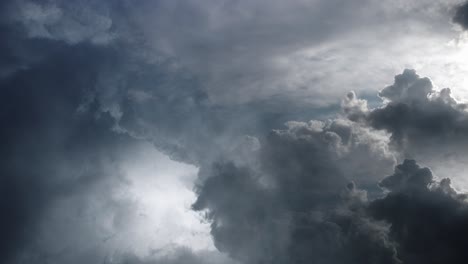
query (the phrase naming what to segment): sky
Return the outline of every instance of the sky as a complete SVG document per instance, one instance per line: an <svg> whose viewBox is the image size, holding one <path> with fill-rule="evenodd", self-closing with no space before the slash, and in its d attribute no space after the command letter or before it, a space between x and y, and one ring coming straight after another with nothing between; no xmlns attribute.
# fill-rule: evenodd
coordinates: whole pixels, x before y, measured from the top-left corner
<svg viewBox="0 0 468 264"><path fill-rule="evenodd" d="M304 264L414 264L465 263L468 256L468 166L465 159L468 151L468 2L461 0L161 0L2 0L0 10L0 264Z"/></svg>

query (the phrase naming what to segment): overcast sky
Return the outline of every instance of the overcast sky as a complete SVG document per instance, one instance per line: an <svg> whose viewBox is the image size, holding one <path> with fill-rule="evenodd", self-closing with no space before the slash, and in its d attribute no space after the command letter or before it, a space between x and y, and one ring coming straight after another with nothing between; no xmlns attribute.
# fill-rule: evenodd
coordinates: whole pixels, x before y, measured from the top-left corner
<svg viewBox="0 0 468 264"><path fill-rule="evenodd" d="M465 263L468 256L468 182L466 158L468 148L468 4L461 0L116 0L2 0L0 8L0 263L11 264L307 264L420 264Z"/></svg>

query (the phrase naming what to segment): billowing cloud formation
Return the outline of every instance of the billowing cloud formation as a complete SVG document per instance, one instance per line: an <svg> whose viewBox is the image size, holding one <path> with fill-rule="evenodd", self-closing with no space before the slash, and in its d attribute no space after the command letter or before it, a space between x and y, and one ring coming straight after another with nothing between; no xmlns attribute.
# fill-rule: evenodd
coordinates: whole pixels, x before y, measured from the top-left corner
<svg viewBox="0 0 468 264"><path fill-rule="evenodd" d="M367 195L365 191L357 190L351 179L366 182L378 171L392 166L393 160L383 136L379 137L373 131L362 128L344 120L336 120L326 124L316 121L307 124L295 122L288 123L288 129L274 131L266 138L258 152L258 160L253 167L243 167L230 163L217 165L199 191L199 197L194 206L195 210L208 210L208 216L212 221L212 232L217 248L246 263L305 263L313 259L323 263L339 263L345 261L349 263L374 263L398 263L393 245L386 237L388 227L369 218L362 212L367 202ZM363 166L370 161L374 162L375 166Z"/></svg>
<svg viewBox="0 0 468 264"><path fill-rule="evenodd" d="M212 232L217 248L246 263L306 263L312 259L325 263L434 263L462 263L464 258L466 207L465 195L453 190L449 178L438 181L434 179L431 170L421 167L413 160L406 159L396 167L394 173L380 181L380 187L389 191L368 199L367 192L356 188L369 181L377 182L382 172L392 165L392 160L407 156L410 151L424 157L419 151L427 149L465 153L456 144L465 146L466 138L465 128L466 120L465 106L455 101L450 95L450 89L435 91L429 78L420 78L413 70L407 70L396 76L394 84L386 87L378 94L387 101L384 107L369 109L365 100L358 99L354 93L349 93L342 104L344 112L352 121L337 119L325 123L313 120L309 123L289 122L286 130L275 130L261 142L261 147L248 158L254 157L254 162L237 164L223 162L210 171L211 175L200 188L198 200L194 205L194 210L207 210L208 217L212 222Z"/></svg>
<svg viewBox="0 0 468 264"><path fill-rule="evenodd" d="M449 174L463 182L462 174L464 170L463 161L466 154L468 123L468 113L466 109L466 104L458 102L452 97L450 88L444 88L437 92L429 78L421 77L413 70L406 69L403 73L396 76L393 84L384 88L378 95L385 101L383 106L372 109L369 109L365 100L359 99L352 93L343 101L343 109L348 118L357 122L364 123L376 129L390 133L392 144L391 148L396 149L400 160L407 158L416 159L426 164L430 164L438 174Z"/></svg>
<svg viewBox="0 0 468 264"><path fill-rule="evenodd" d="M430 169L421 167L413 160L406 160L395 168L394 173L380 181L380 186L390 192L370 202L366 192L358 189L354 183L349 183L350 170L339 170L344 166L342 136L332 130L333 125L328 126L312 123L290 126L286 131L275 131L266 139L258 153L260 160L256 167L244 167L229 163L219 164L212 170L212 174L200 188L198 200L194 205L194 210L207 210L207 216L212 222L212 234L218 249L245 263L306 263L312 259L324 263L423 263L462 263L466 256L464 251L466 227L466 196L458 193L451 187L449 179L435 180ZM366 158L368 162L376 162L375 154ZM350 154L357 150L350 148ZM351 133L350 138L356 137Z"/></svg>
<svg viewBox="0 0 468 264"><path fill-rule="evenodd" d="M466 260L467 254L465 248L467 241L467 227L468 213L466 199L466 195L457 194L450 185L450 180L446 178L436 183L429 169L418 166L414 160L405 160L403 164L396 166L394 174L383 179L379 185L391 191L385 198L373 201L369 207L369 213L379 220L384 220L391 224L390 236L398 245L398 256L406 263L462 263Z"/></svg>
<svg viewBox="0 0 468 264"><path fill-rule="evenodd" d="M353 184L332 186L327 191L313 185L316 175L310 175L309 184L291 194L281 187L264 187L254 173L242 168L238 168L231 164L218 165L213 176L207 180L194 207L197 210L208 209L208 216L212 221L212 234L218 249L229 254L243 263L306 263L312 259L325 263L339 263L343 261L350 263L366 263L370 260L380 263L398 263L393 243L387 239L388 226L368 218L361 212L366 200L365 192L356 190ZM290 184L296 184L305 179L289 179ZM293 178L300 175L288 175Z"/></svg>
<svg viewBox="0 0 468 264"><path fill-rule="evenodd" d="M429 78L420 78L413 70L407 70L379 94L387 101L383 106L371 109L377 102L376 98L360 99L352 92L341 102L346 117L333 115L339 107L335 100L349 88L363 89L368 96L395 66L384 66L377 43L357 40L355 36L365 39L370 31L398 42L402 36L432 33L445 44L447 25L444 14L451 1L416 1L412 4L364 0L342 3L338 1L254 1L250 2L210 1L202 3L190 1L115 1L13 0L0 2L0 123L0 176L0 262L9 264L28 263L235 263L251 264L264 263L404 263L458 261L463 238L436 232L436 237L425 237L415 223L422 218L404 206L413 205L421 215L436 214L435 222L427 222L424 228L464 234L464 196L457 193L446 179L436 183L430 171L409 160L398 166L395 174L380 181L382 176L390 174L398 160L414 156L437 170L430 161L439 160L436 153L461 152L465 145L466 123L465 106L455 101L447 88L436 93ZM155 147L175 160L195 165L179 173L174 167L164 173L178 183L176 192L160 191L161 185L146 186L156 194L143 197L132 194L136 179L129 179L125 162L139 143ZM190 238L166 235L186 232L186 226L199 227L195 217L183 220L191 203L190 194L194 199L193 209L206 215L216 249L196 245L200 230L194 228ZM139 199L150 200L155 197L175 214L158 211L149 218ZM427 240L431 254L425 255L412 243ZM128 238L130 226L143 224L149 227ZM142 247L139 242L155 238L168 242ZM196 198L190 189L199 169ZM138 219L168 218L153 224ZM398 31L400 24L412 26L407 33ZM369 51L369 58L362 59L361 50ZM190 173L186 182L176 177ZM287 121L286 128L270 131ZM144 174L139 165L132 172ZM382 193L378 181L389 193ZM167 158L154 163L168 164ZM326 120L305 122L311 118Z"/></svg>
<svg viewBox="0 0 468 264"><path fill-rule="evenodd" d="M466 106L463 104L459 104L450 96L451 90L446 88L438 92L433 91L433 87L431 81L427 78L421 78L416 74L414 70L405 70L403 73L395 77L395 83L383 89L379 95L389 101L385 107L373 110L369 115L368 122L374 127L378 129L384 129L392 134L392 138L396 144L402 145L406 143L411 144L425 143L434 138L437 142L444 143L448 141L454 141L465 136L468 126L468 117L465 111Z"/></svg>
<svg viewBox="0 0 468 264"><path fill-rule="evenodd" d="M99 263L108 255L120 256L127 248L114 242L114 231L125 232L130 218L144 213L138 212L138 202L134 201L132 196L115 195L115 191L130 185L122 168L122 164L132 147L140 143L145 134L136 135L127 131L117 105L126 100L144 100L145 96L118 85L118 79L113 83L106 82L109 72L117 73L131 62L129 53L118 51L119 42L97 43L90 37L96 25L86 18L77 18L70 14L76 7L57 9L65 13L52 26L44 21L44 29L51 30L49 35L43 32L32 32L30 26L41 26L38 20L18 25L18 21L10 19L11 12L1 18L0 30L2 41L0 86L2 93L0 105L2 129L0 133L1 152L0 209L2 213L0 220L0 263ZM51 13L47 8L55 8L52 2L35 2L12 1L2 3L2 13L15 8L28 8L27 15L35 19L43 19ZM172 95L173 101L161 87L158 101L188 109L192 95ZM157 120L165 129L158 138L178 129L169 125L181 111L174 110L174 116L169 116L165 120L160 113ZM120 76L125 80L132 77L134 70ZM78 32L71 32L68 23L75 25ZM135 254L139 246L134 244L130 254ZM164 86L147 80L145 85ZM158 69L168 66L161 61ZM87 23L67 21L82 19ZM202 112L197 110L187 110L187 113ZM160 108L155 114L168 111ZM171 71L166 68L164 72L169 76ZM26 18L14 17L24 22ZM187 102L184 106L175 102ZM87 16L88 12L84 10L82 15ZM137 79L132 85L138 86Z"/></svg>
<svg viewBox="0 0 468 264"><path fill-rule="evenodd" d="M325 188L313 177L321 177L324 182L328 175L311 174L302 178L293 172L281 177L288 178L289 184L312 182L300 188L294 188L294 192L282 189L286 184L274 186L265 185L260 176L245 168L239 168L232 164L220 164L202 188L195 209L207 209L209 217L213 220L212 231L218 249L225 251L245 263L282 263L287 262L306 263L311 259L318 260L322 263L396 263L463 263L466 256L464 248L466 228L466 196L457 193L450 185L450 179L435 181L429 168L422 168L413 160L406 160L396 167L394 173L381 181L380 186L390 191L385 197L368 202L365 191L357 190L353 182L345 186L338 184L335 189ZM341 183L333 178L330 182ZM332 175L333 171L322 170Z"/></svg>

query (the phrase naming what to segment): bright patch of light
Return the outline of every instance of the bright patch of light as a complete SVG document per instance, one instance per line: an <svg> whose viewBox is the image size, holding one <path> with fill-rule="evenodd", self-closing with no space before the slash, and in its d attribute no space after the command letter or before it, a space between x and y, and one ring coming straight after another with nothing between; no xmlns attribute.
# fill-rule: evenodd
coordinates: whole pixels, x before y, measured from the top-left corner
<svg viewBox="0 0 468 264"><path fill-rule="evenodd" d="M128 159L121 165L125 174L124 178L129 181L128 187L120 190L122 196L127 197L132 200L137 208L133 216L128 219L126 235L126 239L136 252L143 256L153 249L161 249L173 246L182 246L197 250L215 249L209 233L209 223L204 222L200 215L190 209L191 205L195 202L196 196L193 189L198 169L193 166L173 161L158 151L151 144L143 144L135 153L131 153Z"/></svg>
<svg viewBox="0 0 468 264"><path fill-rule="evenodd" d="M468 99L468 33L463 33L453 39L445 42L440 39L434 39L430 40L424 45L422 45L421 49L408 59L406 65L416 69L420 75L430 77L437 89L446 88L446 87L451 88L453 95L457 100L466 102Z"/></svg>
<svg viewBox="0 0 468 264"><path fill-rule="evenodd" d="M155 149L153 145L148 142L129 147L119 158L105 159L101 161L106 168L93 184L87 185L78 192L70 194L59 199L46 211L39 227L39 232L31 248L37 248L38 254L56 256L65 264L70 259L77 259L92 253L107 261L122 254L128 253L143 258L167 253L180 247L185 247L195 251L215 250L211 236L209 224L197 213L190 209L196 198L193 188L199 168L174 161Z"/></svg>

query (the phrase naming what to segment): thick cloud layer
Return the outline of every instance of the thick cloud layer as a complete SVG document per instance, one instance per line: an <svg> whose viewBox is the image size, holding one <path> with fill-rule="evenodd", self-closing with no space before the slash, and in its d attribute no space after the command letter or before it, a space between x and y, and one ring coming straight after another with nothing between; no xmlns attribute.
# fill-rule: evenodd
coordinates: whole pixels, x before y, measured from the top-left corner
<svg viewBox="0 0 468 264"><path fill-rule="evenodd" d="M362 211L367 203L367 192L358 190L350 180L354 177L358 180L367 179L374 175L377 165L382 171L393 164L384 140L380 141L371 131L362 129L341 119L325 124L317 121L309 123L289 123L287 130L274 131L266 138L258 152L258 163L251 167L244 167L229 163L218 164L211 172L210 176L200 189L198 199L194 206L195 210L208 210L208 216L212 221L212 232L217 248L246 263L306 263L313 259L322 263L398 263L393 245L386 237L388 227L365 216ZM375 163L376 167L369 166L363 169L361 164L370 160Z"/></svg>
<svg viewBox="0 0 468 264"><path fill-rule="evenodd" d="M9 264L30 263L153 263L168 264L211 263L215 264L306 263L461 263L465 242L465 196L452 189L448 178L437 182L430 171L405 158L414 157L438 171L443 155L465 155L467 124L465 105L454 100L449 89L436 91L429 79L419 77L414 70L406 70L379 94L386 104L373 109L378 103L374 86L408 61L391 66L384 62L392 55L381 56L381 44L373 41L384 35L386 47L401 40L412 42L430 32L436 40L426 45L450 41L448 10L456 1L385 2L369 0L343 1L254 1L250 2L212 1L125 1L10 0L0 2L0 121L2 125L0 132L0 262ZM138 184L127 176L129 156L138 156L140 144L151 145L174 160L194 165L179 172L173 167L164 172L169 177L188 174L186 182L178 182L176 193L170 193L160 185L147 187L153 195L137 196L130 191ZM141 208L142 199L154 199L178 212L153 225L138 219L150 218ZM207 219L182 219L190 205L191 190L197 170L199 174L193 209ZM210 225L214 247L196 245L202 224ZM350 88L362 89L369 100L359 99L354 92L348 93L341 106L345 115L340 117L338 99ZM186 231L187 225L193 228L189 239L167 234ZM130 225L149 225L130 238ZM462 5L453 21L464 26ZM167 240L141 248L140 240ZM144 174L141 163L131 168L135 174ZM159 165L171 163L167 158L153 161ZM400 32L401 25L411 25L409 31ZM400 48L387 49L389 54L400 53ZM396 163L405 160L388 178ZM285 122L286 128L271 131ZM364 49L369 58L361 58ZM411 45L404 52L414 51Z"/></svg>
<svg viewBox="0 0 468 264"><path fill-rule="evenodd" d="M218 249L245 263L308 263L311 259L324 263L339 263L345 261L349 263L398 263L393 244L387 238L387 226L366 217L361 211L366 199L365 193L354 189L354 185L350 184L340 190L321 190L312 186L288 195L281 187L273 188L262 186L252 173L227 163L217 170L217 174L208 179L200 193L199 199L194 206L195 210L207 209L209 217L212 221L212 234Z"/></svg>
<svg viewBox="0 0 468 264"><path fill-rule="evenodd" d="M80 192L96 181L100 176L115 173L106 169L105 164L124 149L129 139L111 132L113 120L108 114L95 112L97 106L94 102L86 109L78 111L85 84L94 78L96 69L101 56L97 56L95 61L82 60L82 56L96 56L97 50L84 46L75 48L71 55L63 56L62 46L58 45L56 54L38 68L22 70L14 75L1 80L2 93L1 106L1 119L2 127L1 136L2 176L0 205L2 213L0 228L2 235L0 250L2 263L18 252L19 243L26 242L34 231L34 227L44 208L50 201L67 193Z"/></svg>
<svg viewBox="0 0 468 264"><path fill-rule="evenodd" d="M111 217L110 230L124 228L129 215L135 213L128 208L136 206L130 198L111 196L115 188L126 184L120 162L125 158L129 149L144 138L166 150L174 147L174 143L161 140L169 134L174 141L180 140L173 132L182 127L172 125L177 116L184 121L189 114L204 112L191 105L192 99L199 102L197 92L184 94L173 93L169 99L168 90L164 90L164 78L157 78L162 83L152 83L147 78L144 84L159 87L159 101L164 103L154 113L163 130L157 137L161 141L157 141L143 133L135 134L139 126L132 126L133 130L127 129L127 118L116 106L127 100L145 100L145 94L131 91L125 82L133 78L132 87L138 86L137 69L132 71L128 69L132 56L126 51L120 51L121 43L97 43L95 37L99 38L93 30L103 31L96 24L102 22L97 14L88 12L89 6L80 3L57 7L53 2L33 2L12 1L3 3L1 24L2 52L0 85L2 93L0 101L2 129L0 133L1 159L0 209L2 213L0 220L0 263L100 263L110 249L104 245L113 235L101 234L100 225ZM163 67L166 76L170 76L169 65L157 62L148 70L155 74ZM112 78L115 83L104 83L111 73L119 75L122 80ZM123 254L124 248L114 245L115 255ZM75 223L72 230L66 229L67 221ZM85 213L94 214L94 221L86 219ZM70 209L60 209L61 203L68 204ZM60 232L65 237L55 236L54 232ZM97 206L101 211L89 209ZM163 113L175 113L166 117ZM132 61L140 67L141 62ZM88 19L88 14L97 20ZM84 9L74 14L77 9Z"/></svg>
<svg viewBox="0 0 468 264"><path fill-rule="evenodd" d="M466 195L457 193L450 185L450 179L435 180L430 169L421 167L413 160L406 160L395 168L394 174L380 180L380 187L389 191L379 198L369 201L366 192L357 188L355 183L349 182L350 170L341 171L346 165L344 156L355 154L356 149L350 148L344 151L343 136L333 131L333 125L324 127L316 123L290 126L288 130L274 132L264 141L258 153L259 159L257 166L245 167L230 163L218 164L211 172L212 176L200 187L198 200L194 205L194 210L207 210L207 216L212 222L212 234L218 249L245 263L307 263L312 259L321 263L462 263L465 259ZM376 153L365 158L370 163L378 161ZM351 133L350 138L357 137ZM366 157L360 153L360 158Z"/></svg>
<svg viewBox="0 0 468 264"><path fill-rule="evenodd" d="M384 220L391 224L390 237L398 243L398 256L406 263L465 263L467 256L466 249L468 227L466 223L468 219L466 196L458 194L452 189L448 178L435 182L429 169L418 166L414 160L405 160L403 164L398 165L395 169L395 173L383 179L380 184L383 188L387 188L390 192L386 197L372 202L369 207L369 213L379 220Z"/></svg>
<svg viewBox="0 0 468 264"><path fill-rule="evenodd" d="M198 200L194 205L194 210L206 210L212 222L212 232L217 248L246 263L306 263L312 259L326 263L462 263L466 256L464 252L465 212L466 203L464 194L459 194L451 187L449 178L438 181L434 178L430 169L421 167L413 160L404 159L403 163L395 167L395 173L381 180L379 185L389 193L374 192L370 202L366 192L355 187L378 181L383 172L393 165L393 161L412 155L417 155L424 158L423 151L453 151L463 155L466 144L466 114L464 104L457 103L450 95L450 89L435 91L429 78L420 78L414 70L407 70L396 76L394 84L384 88L378 95L387 101L383 107L369 110L365 100L358 99L354 93L349 93L341 105L349 121L337 119L326 122L313 121L309 123L289 122L286 130L275 130L267 137L260 141L261 147L246 157L255 161L219 164L211 171L207 181L200 187ZM369 192L373 187L365 186Z"/></svg>

